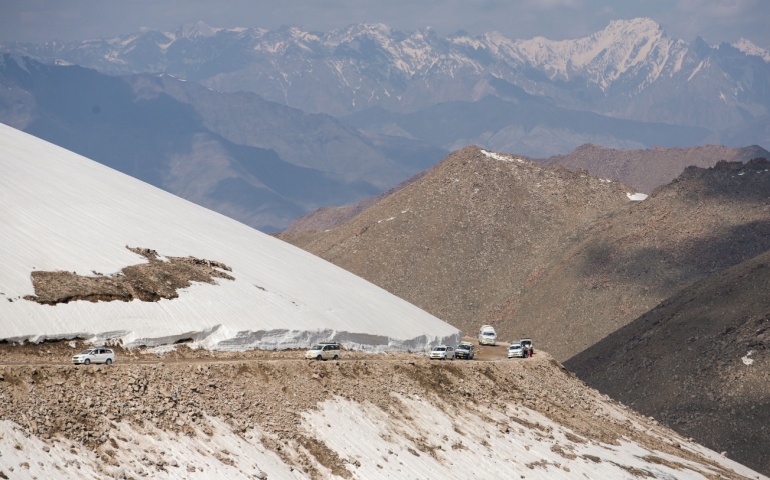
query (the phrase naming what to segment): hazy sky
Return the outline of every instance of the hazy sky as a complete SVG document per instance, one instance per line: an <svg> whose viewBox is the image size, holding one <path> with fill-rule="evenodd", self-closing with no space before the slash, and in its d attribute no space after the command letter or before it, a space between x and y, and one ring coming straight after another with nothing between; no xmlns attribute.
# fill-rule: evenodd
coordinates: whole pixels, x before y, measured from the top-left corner
<svg viewBox="0 0 770 480"><path fill-rule="evenodd" d="M201 20L213 27L261 27L272 29L285 25L296 25L323 32L360 22L383 23L407 33L429 25L442 36L462 29L472 34L497 31L513 39L525 39L540 35L553 39L579 38L604 28L610 20L645 16L657 21L669 35L689 42L700 34L710 43L733 42L744 36L762 48L770 48L770 0L442 0L83 0L0 0L0 41L20 41L75 40L111 37L135 32L144 27L168 32L186 23Z"/></svg>

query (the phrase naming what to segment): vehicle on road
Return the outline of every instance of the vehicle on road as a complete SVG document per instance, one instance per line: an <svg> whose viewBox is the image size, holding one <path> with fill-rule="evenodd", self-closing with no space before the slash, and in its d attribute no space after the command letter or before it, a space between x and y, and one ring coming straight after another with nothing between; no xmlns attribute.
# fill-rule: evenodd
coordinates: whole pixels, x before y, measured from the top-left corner
<svg viewBox="0 0 770 480"><path fill-rule="evenodd" d="M525 351L520 343L512 343L508 348L508 358L525 358Z"/></svg>
<svg viewBox="0 0 770 480"><path fill-rule="evenodd" d="M533 342L531 338L523 338L519 340L519 342L527 354L527 356L532 356L534 353L534 346Z"/></svg>
<svg viewBox="0 0 770 480"><path fill-rule="evenodd" d="M461 359L473 360L475 353L475 348L472 342L466 342L464 341L459 344L455 350L455 358Z"/></svg>
<svg viewBox="0 0 770 480"><path fill-rule="evenodd" d="M98 364L102 363L108 365L114 363L115 359L115 354L113 350L105 347L94 347L83 351L73 356L72 359L73 364L81 364L88 365L92 363Z"/></svg>
<svg viewBox="0 0 770 480"><path fill-rule="evenodd" d="M440 345L433 348L430 353L429 356L430 359L448 360L454 360L455 356L455 352L453 347L445 345Z"/></svg>
<svg viewBox="0 0 770 480"><path fill-rule="evenodd" d="M336 342L329 342L327 343L321 343L312 345L310 349L305 354L305 359L328 360L338 360L340 357L340 345Z"/></svg>
<svg viewBox="0 0 770 480"><path fill-rule="evenodd" d="M480 328L478 340L479 345L489 345L496 346L496 340L497 338L495 329L490 325L484 325Z"/></svg>

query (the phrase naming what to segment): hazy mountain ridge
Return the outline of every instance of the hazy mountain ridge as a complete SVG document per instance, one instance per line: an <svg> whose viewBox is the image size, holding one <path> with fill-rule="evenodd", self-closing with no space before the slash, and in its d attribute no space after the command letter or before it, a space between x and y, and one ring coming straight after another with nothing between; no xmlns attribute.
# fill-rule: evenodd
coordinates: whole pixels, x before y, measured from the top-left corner
<svg viewBox="0 0 770 480"><path fill-rule="evenodd" d="M171 74L200 82L222 91L252 90L266 98L313 112L344 114L379 105L394 111L407 111L453 100L472 101L492 92L483 80L489 76L503 79L534 94L550 97L562 106L590 110L622 118L697 126L719 130L768 112L767 86L770 68L766 52L745 42L729 45L710 46L699 38L690 43L668 37L658 24L647 18L612 21L606 28L587 37L571 40L553 41L540 37L527 40L512 40L497 33L470 36L462 32L442 38L429 28L406 34L382 24L359 24L325 33L310 32L298 27L286 27L272 31L259 28L218 29L200 23L167 33L148 31L112 39L79 42L51 42L35 45L17 43L0 45L0 50L24 54L47 61L61 59L114 74L149 72ZM723 102L697 103L697 96L714 99L723 96ZM688 101L677 102L684 95Z"/></svg>
<svg viewBox="0 0 770 480"><path fill-rule="evenodd" d="M0 121L57 144L255 227L270 231L280 230L301 215L323 205L351 203L378 193L425 167L425 163L439 160L445 152L414 141L379 139L377 146L368 138L327 115L305 113L245 92L225 94L168 76L144 75L113 77L77 66L44 65L30 59L3 55L0 62L0 94Z"/></svg>

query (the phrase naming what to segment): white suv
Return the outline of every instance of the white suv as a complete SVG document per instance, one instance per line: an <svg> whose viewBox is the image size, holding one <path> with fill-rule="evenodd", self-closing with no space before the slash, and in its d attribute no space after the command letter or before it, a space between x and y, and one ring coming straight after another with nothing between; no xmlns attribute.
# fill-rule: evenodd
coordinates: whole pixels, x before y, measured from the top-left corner
<svg viewBox="0 0 770 480"><path fill-rule="evenodd" d="M334 360L338 360L340 356L340 347L338 343L334 342L332 343L323 343L315 344L306 352L305 357L306 359L327 360L331 359Z"/></svg>
<svg viewBox="0 0 770 480"><path fill-rule="evenodd" d="M447 360L445 359L454 360L455 354L453 347L445 345L440 345L433 348L430 353L429 358L434 359Z"/></svg>
<svg viewBox="0 0 770 480"><path fill-rule="evenodd" d="M103 347L95 347L83 351L72 357L73 364L83 364L87 365L93 363L103 363L110 366L115 360L115 355L113 350Z"/></svg>

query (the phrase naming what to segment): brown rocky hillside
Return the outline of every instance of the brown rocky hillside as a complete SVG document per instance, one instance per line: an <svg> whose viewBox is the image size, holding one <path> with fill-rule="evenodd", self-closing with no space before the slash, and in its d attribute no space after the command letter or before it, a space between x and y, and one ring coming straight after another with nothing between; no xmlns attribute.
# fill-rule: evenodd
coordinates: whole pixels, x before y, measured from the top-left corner
<svg viewBox="0 0 770 480"><path fill-rule="evenodd" d="M281 233L287 235L300 235L305 232L314 232L321 231L335 227L344 223L368 208L385 198L408 185L417 181L425 175L426 171L423 171L398 184L394 187L378 195L366 198L354 205L336 206L328 206L317 209L297 219Z"/></svg>
<svg viewBox="0 0 770 480"><path fill-rule="evenodd" d="M667 148L659 147L642 150L621 150L602 147L598 145L586 144L565 155L559 155L536 161L545 165L558 164L572 170L585 169L593 175L609 178L632 186L641 192L650 193L656 188L669 183L682 173L685 168L692 166L707 168L712 167L721 161L745 163L754 158L770 158L770 152L758 146L736 148L719 145L710 145L682 148Z"/></svg>
<svg viewBox="0 0 770 480"><path fill-rule="evenodd" d="M770 473L770 325L770 251L729 269L721 271L683 290L647 313L566 362L566 366L594 387L648 415L653 415L685 436L691 436L711 448L728 451L731 456L759 471Z"/></svg>
<svg viewBox="0 0 770 480"><path fill-rule="evenodd" d="M501 335L509 339L529 332L517 327L514 316L493 316L499 305L508 303L512 294L522 294L535 283L554 259L554 253L565 251L581 237L577 234L610 211L629 207L628 187L555 166L546 168L514 157L485 154L480 148L468 147L450 156L415 183L387 197L338 228L300 237L280 236L371 281L473 335L483 323L494 323Z"/></svg>
<svg viewBox="0 0 770 480"><path fill-rule="evenodd" d="M708 168L715 166L720 161L745 163L755 158L770 158L770 152L758 146L737 148L718 145L710 145L682 148L670 148L658 147L642 150L622 150L607 148L592 144L584 144L569 154L554 156L542 159L529 159L543 165L561 165L572 171L584 170L593 175L621 182L633 187L640 192L649 193L658 187L670 183L689 166ZM281 233L293 236L325 230L338 226L381 200L422 177L426 172L424 171L379 195L367 198L354 205L320 208L297 219Z"/></svg>
<svg viewBox="0 0 770 480"><path fill-rule="evenodd" d="M759 160L746 164L722 162L712 169L688 168L680 177L642 202L628 201L629 187L554 166L546 168L514 157L486 154L477 147L468 147L448 157L421 180L389 196L340 227L324 233L283 238L365 278L473 335L482 323L495 325L503 341L527 335L561 361L573 356L649 310L680 289L723 268L729 267L770 249L770 163Z"/></svg>

